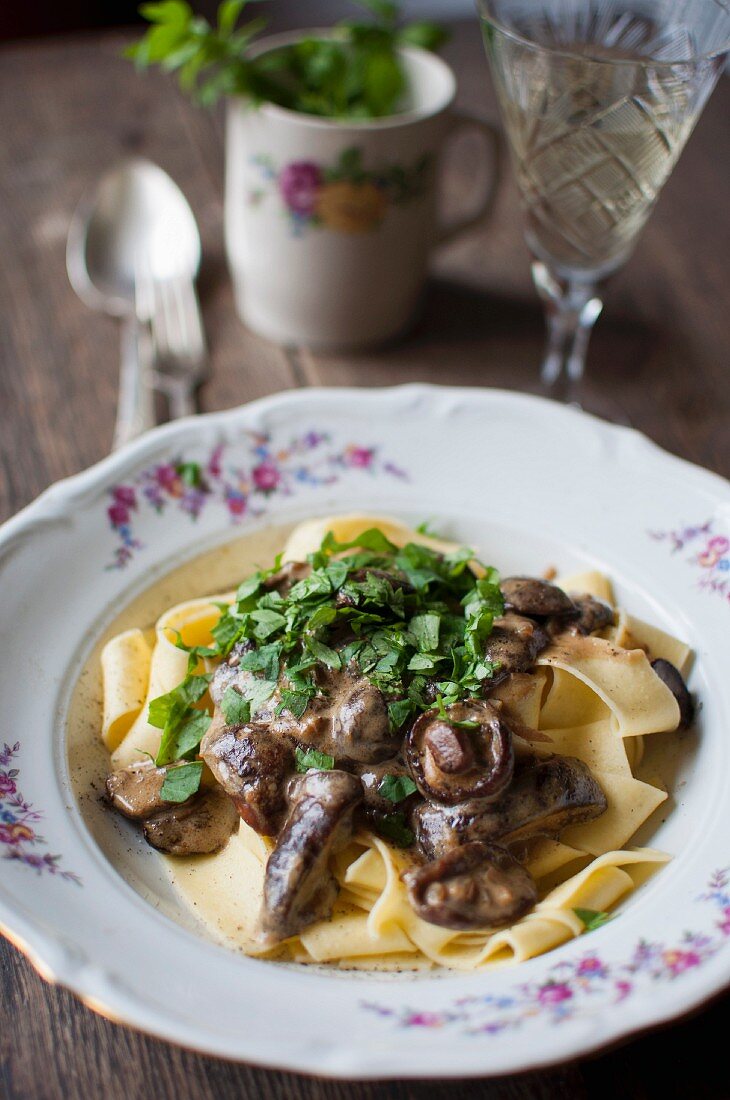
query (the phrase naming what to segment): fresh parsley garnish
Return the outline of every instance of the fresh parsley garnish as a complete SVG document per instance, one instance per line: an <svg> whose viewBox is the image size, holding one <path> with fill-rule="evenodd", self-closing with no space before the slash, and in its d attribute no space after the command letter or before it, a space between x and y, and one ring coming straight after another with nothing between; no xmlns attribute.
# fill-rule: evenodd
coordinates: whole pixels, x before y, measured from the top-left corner
<svg viewBox="0 0 730 1100"><path fill-rule="evenodd" d="M219 7L215 26L196 13L185 0L165 0L140 5L139 11L151 25L141 40L126 51L140 69L159 64L166 72L176 72L183 90L207 106L226 96L244 96L256 103L268 101L298 112L338 119L369 119L395 113L408 85L398 50L404 44L436 51L446 39L446 32L436 24L421 21L399 28L400 4L386 0L353 0L370 14L370 21L348 20L339 23L327 37L302 34L296 42L252 56L248 50L252 41L266 26L265 20L255 19L243 26L238 23L248 0L223 0Z"/></svg>
<svg viewBox="0 0 730 1100"><path fill-rule="evenodd" d="M202 762L191 762L169 768L161 789L161 798L165 801L173 803L182 803L198 791L201 779L203 766Z"/></svg>
<svg viewBox="0 0 730 1100"><path fill-rule="evenodd" d="M401 811L386 815L378 815L374 820L376 831L400 847L409 847L414 843L415 837L413 832L407 825L405 816Z"/></svg>
<svg viewBox="0 0 730 1100"><path fill-rule="evenodd" d="M325 770L332 770L335 765L335 759L330 755L326 754L314 749L309 749L305 750L298 746L295 750L296 766L298 772L305 773L310 769Z"/></svg>
<svg viewBox="0 0 730 1100"><path fill-rule="evenodd" d="M221 701L221 710L227 724L232 725L241 725L250 721L251 713L251 704L249 700L244 698L241 694L235 687L232 686L227 688Z"/></svg>
<svg viewBox="0 0 730 1100"><path fill-rule="evenodd" d="M609 922L612 918L608 912L582 908L574 908L573 911L578 918L584 924L586 932L594 931Z"/></svg>
<svg viewBox="0 0 730 1100"><path fill-rule="evenodd" d="M408 775L399 775L387 774L383 778L378 786L378 793L385 799L395 804L404 800L416 791L417 787L414 781Z"/></svg>
<svg viewBox="0 0 730 1100"><path fill-rule="evenodd" d="M484 643L504 606L497 574L487 568L479 579L469 567L475 552L466 546L447 555L413 542L399 549L378 528L373 528L343 544L329 532L308 560L310 572L288 589L268 581L282 568L280 560L242 582L231 604L223 604L210 646L187 646L178 634L177 645L188 653L188 672L180 686L150 702L149 721L163 731L156 764L194 758L211 719L202 707L211 676L204 671L209 660L237 660L240 675L226 691L220 708L228 724L243 724L264 711L302 718L312 703L328 692L328 676L341 671L366 678L383 692L392 732L397 733L422 712L433 710L452 725L471 730L477 723L452 721L446 709L453 703L482 697L496 666L483 659ZM325 753L320 760L308 755L307 767L333 767Z"/></svg>

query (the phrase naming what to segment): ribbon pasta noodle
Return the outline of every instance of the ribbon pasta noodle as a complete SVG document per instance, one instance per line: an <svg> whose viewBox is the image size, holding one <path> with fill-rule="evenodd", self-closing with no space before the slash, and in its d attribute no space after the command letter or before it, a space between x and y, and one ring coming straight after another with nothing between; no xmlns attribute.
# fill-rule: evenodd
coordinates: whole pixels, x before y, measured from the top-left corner
<svg viewBox="0 0 730 1100"><path fill-rule="evenodd" d="M165 861L174 886L213 936L248 953L346 968L419 969L440 966L464 971L523 961L543 953L580 934L586 927L574 910L609 911L670 857L654 849L624 847L667 796L665 791L637 777L646 737L678 728L679 710L675 696L653 671L649 658L664 657L684 673L692 657L686 644L619 609L616 625L595 636L561 635L541 653L532 672L517 673L491 693L520 740L521 731L531 731L529 749L537 755L560 754L585 762L606 794L608 807L601 817L564 829L559 841L545 838L526 842L520 857L539 884L539 899L535 907L510 927L463 932L426 922L411 907L402 875L413 864L413 856L373 833L361 831L330 862L340 890L331 918L316 922L274 948L261 946L254 934L266 863L273 845L243 822L222 851L210 856L168 857ZM101 734L115 767L122 767L158 750L161 731L147 720L149 701L172 690L185 676L188 655L175 644L179 633L186 645L208 646L222 604L234 600L230 594L178 604L160 617L152 631L129 630L109 641L102 653L104 708ZM338 542L352 542L367 528L377 527L398 547L414 541L448 553L455 545L416 533L392 520L376 516L348 516L309 521L295 528L284 547L283 561L303 561L331 530ZM559 579L565 591L588 592L605 601L614 601L611 581L596 571ZM195 705L211 708L206 695Z"/></svg>

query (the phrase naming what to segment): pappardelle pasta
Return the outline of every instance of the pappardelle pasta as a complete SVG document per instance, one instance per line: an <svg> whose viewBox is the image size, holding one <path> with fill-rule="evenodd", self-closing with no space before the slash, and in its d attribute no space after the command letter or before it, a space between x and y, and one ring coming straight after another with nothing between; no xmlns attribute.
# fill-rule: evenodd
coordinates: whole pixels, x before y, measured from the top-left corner
<svg viewBox="0 0 730 1100"><path fill-rule="evenodd" d="M469 550L376 516L347 516L308 521L294 529L275 564L244 579L237 591L179 604L163 614L152 631L130 629L108 641L101 656L104 696L102 738L112 757L106 795L116 810L141 824L147 841L165 854L173 883L214 935L252 955L353 968L414 969L436 966L471 969L538 956L608 919L611 909L670 856L650 848L626 846L668 794L637 776L646 737L678 729L692 721L693 703L684 681L692 657L687 645L615 607L609 579L595 572L548 580L498 576Z"/></svg>

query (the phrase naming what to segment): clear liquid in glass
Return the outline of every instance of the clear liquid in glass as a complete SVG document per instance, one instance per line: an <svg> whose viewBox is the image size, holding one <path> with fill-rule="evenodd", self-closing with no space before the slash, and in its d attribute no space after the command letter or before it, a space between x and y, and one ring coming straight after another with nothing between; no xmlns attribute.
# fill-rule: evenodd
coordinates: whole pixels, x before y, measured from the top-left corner
<svg viewBox="0 0 730 1100"><path fill-rule="evenodd" d="M725 61L722 55L682 64L665 64L625 44L650 40L658 34L643 16L623 12L619 42L573 40L558 32L559 49L542 50L490 23L484 23L485 40L525 207L527 241L535 255L559 273L580 278L581 272L599 279L619 267L627 258L685 144ZM674 37L685 33L677 26Z"/></svg>

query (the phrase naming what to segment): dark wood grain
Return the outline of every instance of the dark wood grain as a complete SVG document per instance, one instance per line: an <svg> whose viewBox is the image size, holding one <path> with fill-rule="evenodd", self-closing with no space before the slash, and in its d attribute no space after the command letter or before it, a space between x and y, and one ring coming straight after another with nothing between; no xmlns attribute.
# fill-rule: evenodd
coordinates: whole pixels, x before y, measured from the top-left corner
<svg viewBox="0 0 730 1100"><path fill-rule="evenodd" d="M221 240L222 144L220 116L192 110L162 76L136 76L120 55L124 37L113 34L3 50L0 63L0 519L9 516L55 479L81 469L107 453L112 430L117 379L117 333L113 321L91 314L75 297L65 277L64 253L69 217L83 189L125 153L139 152L157 161L183 185L201 226L205 255L201 291L213 373L201 396L205 410L227 407L289 386L317 384L381 385L410 379L535 389L543 324L530 282L514 184L502 186L495 221L438 256L423 318L409 339L376 354L328 358L277 348L246 332L235 317ZM321 1081L226 1063L186 1052L102 1020L64 991L45 985L18 952L1 942L0 1097L10 1100L88 1100L89 1096L259 1100L444 1100L455 1096L493 1100L557 1100L564 1097L727 1098L726 1050L716 1039L728 1019L727 999L695 1018L579 1065L491 1082L354 1084ZM674 452L726 474L730 473L730 380L727 349L730 327L728 184L730 180L730 84L725 80L708 108L631 264L612 283L593 345L589 368L598 385L619 396L634 424ZM448 52L459 73L462 103L493 118L495 110L476 27L458 27ZM450 205L467 203L476 154L463 147L447 178Z"/></svg>

